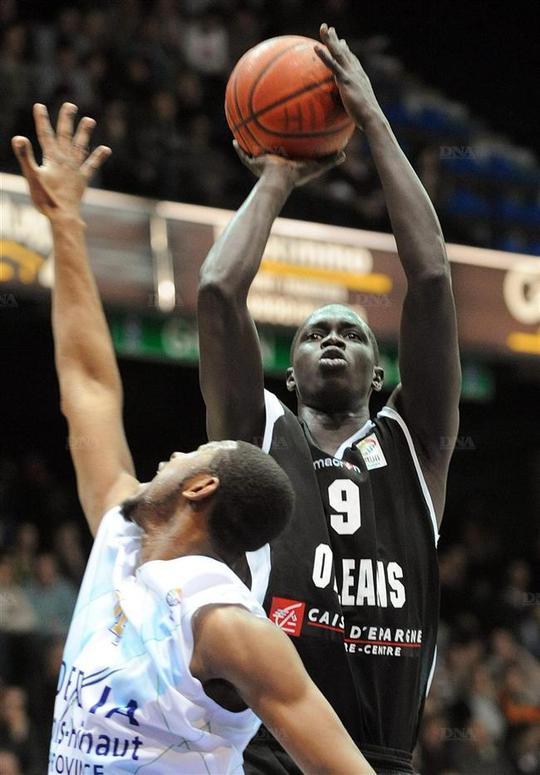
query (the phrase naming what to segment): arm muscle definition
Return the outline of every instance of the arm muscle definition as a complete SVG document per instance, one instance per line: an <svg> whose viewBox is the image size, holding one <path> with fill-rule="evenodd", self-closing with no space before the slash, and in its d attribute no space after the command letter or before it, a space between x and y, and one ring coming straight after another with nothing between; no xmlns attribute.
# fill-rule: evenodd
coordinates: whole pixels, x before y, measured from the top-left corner
<svg viewBox="0 0 540 775"><path fill-rule="evenodd" d="M45 105L35 105L34 112L37 134L44 155L42 167L37 165L28 139L20 136L13 138L12 145L28 183L34 204L50 220L54 244L55 279L52 297L52 319L56 366L60 388L62 410L68 422L70 450L76 471L79 496L91 530L95 534L104 512L132 492L137 484L122 422L122 386L106 321L86 252L84 223L80 214L80 202L90 178L111 152L101 145L86 159L86 150L95 121L83 117L73 137L73 118L77 107L66 102L60 109L56 135L51 126Z"/></svg>

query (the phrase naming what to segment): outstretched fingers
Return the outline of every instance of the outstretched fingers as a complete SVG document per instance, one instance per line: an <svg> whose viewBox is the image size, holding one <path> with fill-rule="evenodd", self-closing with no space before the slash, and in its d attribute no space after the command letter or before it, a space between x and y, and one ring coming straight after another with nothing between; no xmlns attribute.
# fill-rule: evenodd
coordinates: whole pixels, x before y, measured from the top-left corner
<svg viewBox="0 0 540 775"><path fill-rule="evenodd" d="M91 134L96 125L96 123L94 119L87 117L83 117L79 123L73 141L73 147L75 154L75 156L79 164L82 164L88 155Z"/></svg>
<svg viewBox="0 0 540 775"><path fill-rule="evenodd" d="M344 53L339 46L339 42L333 28L328 28L327 24L321 24L320 33L321 40L324 45L315 45L315 52L324 63L338 79L342 79L345 75L344 66L346 62Z"/></svg>
<svg viewBox="0 0 540 775"><path fill-rule="evenodd" d="M342 78L344 74L343 67L336 60L331 54L328 49L322 46L315 45L315 52L332 73L338 78Z"/></svg>
<svg viewBox="0 0 540 775"><path fill-rule="evenodd" d="M23 136L16 136L12 138L12 147L23 173L26 178L29 178L38 168L34 155L31 143L30 143L29 139Z"/></svg>
<svg viewBox="0 0 540 775"><path fill-rule="evenodd" d="M112 152L108 146L101 145L96 148L81 166L81 172L83 173L87 180L89 180L111 154Z"/></svg>
<svg viewBox="0 0 540 775"><path fill-rule="evenodd" d="M59 148L63 150L64 152L69 150L71 146L73 133L73 123L74 117L77 111L77 106L72 103L64 102L59 111L56 130L56 136Z"/></svg>
<svg viewBox="0 0 540 775"><path fill-rule="evenodd" d="M49 115L46 106L37 102L33 108L33 113L38 140L44 156L51 158L55 158L57 150L57 143L55 134L50 123Z"/></svg>
<svg viewBox="0 0 540 775"><path fill-rule="evenodd" d="M327 24L323 23L320 28L320 36L322 41L327 47L331 54L338 63L343 66L345 65L351 52L345 40L339 39L334 27L329 28Z"/></svg>
<svg viewBox="0 0 540 775"><path fill-rule="evenodd" d="M39 173L40 169L36 162L30 141L25 136L16 136L12 138L12 146L15 154L18 160L23 174L28 181L31 196L37 208L43 212L48 208L55 207L55 201L43 185Z"/></svg>

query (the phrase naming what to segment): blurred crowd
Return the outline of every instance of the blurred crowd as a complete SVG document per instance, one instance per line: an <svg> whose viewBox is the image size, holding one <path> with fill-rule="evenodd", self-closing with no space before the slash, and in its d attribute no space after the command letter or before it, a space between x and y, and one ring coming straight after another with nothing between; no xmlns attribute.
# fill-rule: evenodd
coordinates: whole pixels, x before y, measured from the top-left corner
<svg viewBox="0 0 540 775"><path fill-rule="evenodd" d="M480 524L472 522L464 524L460 539L440 551L441 611L437 666L426 704L416 755L416 764L422 775L515 775L519 773L540 774L540 605L539 578L532 573L539 563L521 558L509 559L498 535Z"/></svg>
<svg viewBox="0 0 540 775"><path fill-rule="evenodd" d="M383 36L355 37L353 0L152 0L117 0L48 4L39 9L24 0L0 0L0 80L4 97L0 119L0 170L17 171L7 140L15 133L32 134L30 105L37 100L49 105L53 115L64 100L72 101L99 121L95 142L110 144L114 152L96 184L106 188L158 198L235 208L248 190L252 181L231 150L231 137L224 118L223 99L228 74L240 55L261 40L275 35L295 33L316 37L319 23L323 18L344 31L372 79L375 91L403 146L437 206L447 240L540 255L540 167L533 153L494 133L462 104L449 99L415 77L392 52L391 40ZM389 228L380 185L361 133L356 133L348 148L348 160L321 183L313 182L294 203L293 216L380 230Z"/></svg>
<svg viewBox="0 0 540 775"><path fill-rule="evenodd" d="M82 520L69 516L80 513L73 498L68 497L66 485L55 480L47 464L38 456L28 456L18 466L10 459L0 459L0 775L42 775L46 770L48 743L52 721L52 712L65 639L71 619L88 552L88 541Z"/></svg>
<svg viewBox="0 0 540 775"><path fill-rule="evenodd" d="M540 600L537 556L508 558L500 534L478 521L465 522L455 540L440 549L442 597L437 666L426 706L414 763L423 775L538 775L540 771ZM53 706L64 643L91 540L69 485L55 474L44 458L34 453L14 462L13 458L0 460L0 774L5 775L40 775L45 772Z"/></svg>

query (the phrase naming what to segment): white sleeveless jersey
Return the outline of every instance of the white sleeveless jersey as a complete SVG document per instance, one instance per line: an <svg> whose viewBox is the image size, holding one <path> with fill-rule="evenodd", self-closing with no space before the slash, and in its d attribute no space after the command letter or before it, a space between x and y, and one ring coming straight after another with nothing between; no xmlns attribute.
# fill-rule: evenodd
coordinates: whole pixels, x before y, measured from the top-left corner
<svg viewBox="0 0 540 775"><path fill-rule="evenodd" d="M239 604L263 619L266 615L247 588L225 564L207 557L189 556L167 561L138 562L142 531L135 524L124 521L118 506L103 517L87 566L65 648L57 691L48 772L69 775L115 775L120 773L214 775L242 772L243 750L261 723L250 709L237 713L225 710L206 695L200 682L188 670L193 652L192 617L201 606L213 603Z"/></svg>

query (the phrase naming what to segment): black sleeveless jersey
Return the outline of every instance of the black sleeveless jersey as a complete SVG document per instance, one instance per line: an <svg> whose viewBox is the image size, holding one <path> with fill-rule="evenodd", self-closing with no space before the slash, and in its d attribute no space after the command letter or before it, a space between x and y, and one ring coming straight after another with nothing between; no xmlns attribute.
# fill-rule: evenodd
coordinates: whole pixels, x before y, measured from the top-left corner
<svg viewBox="0 0 540 775"><path fill-rule="evenodd" d="M406 424L398 413L388 406L344 443L333 457L317 448L305 427L273 394L266 392L266 427L263 446L288 473L296 494L296 510L290 525L273 544L248 555L254 591L263 602L270 619L289 635L310 675L336 711L353 739L374 767L393 767L412 771L410 763L424 701L434 667L439 601L438 567L436 558L437 526L433 506Z"/></svg>

